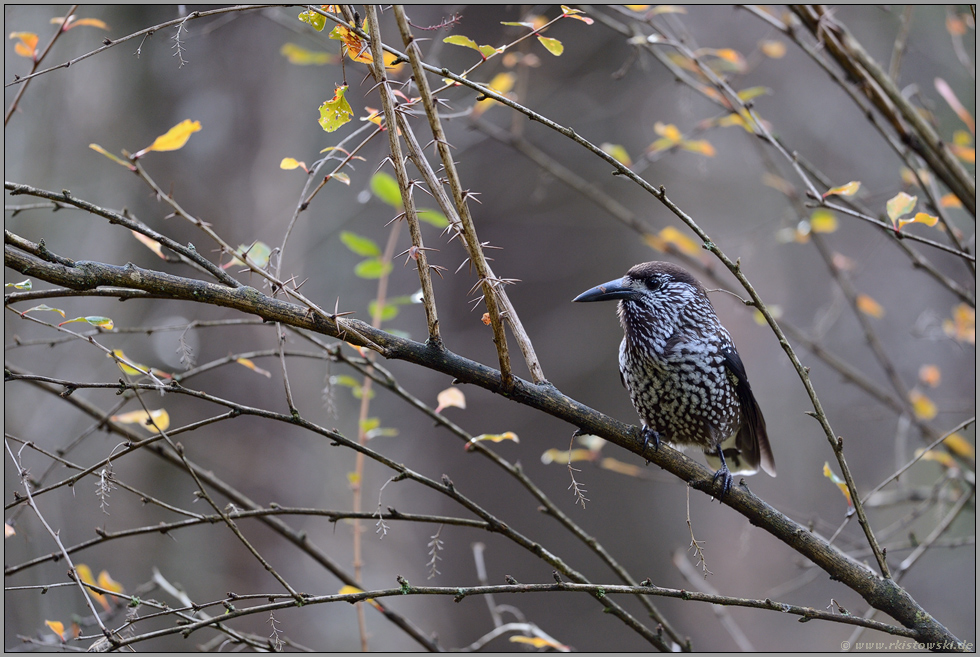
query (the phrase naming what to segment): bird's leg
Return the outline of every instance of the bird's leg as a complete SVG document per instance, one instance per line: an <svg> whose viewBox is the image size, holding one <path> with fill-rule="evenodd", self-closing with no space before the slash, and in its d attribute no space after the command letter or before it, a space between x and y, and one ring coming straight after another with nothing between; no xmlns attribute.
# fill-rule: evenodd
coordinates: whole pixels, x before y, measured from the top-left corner
<svg viewBox="0 0 980 657"><path fill-rule="evenodd" d="M643 439L643 444L641 454L645 454L648 446L651 442L653 443L655 452L659 450L660 442L660 436L658 432L644 425L641 432L641 435Z"/></svg>
<svg viewBox="0 0 980 657"><path fill-rule="evenodd" d="M721 466L714 475L711 483L715 486L720 478L722 481L722 487L720 495L718 497L719 501L725 497L730 491L733 485L733 478L728 468L721 445L715 447L715 453L721 462Z"/></svg>

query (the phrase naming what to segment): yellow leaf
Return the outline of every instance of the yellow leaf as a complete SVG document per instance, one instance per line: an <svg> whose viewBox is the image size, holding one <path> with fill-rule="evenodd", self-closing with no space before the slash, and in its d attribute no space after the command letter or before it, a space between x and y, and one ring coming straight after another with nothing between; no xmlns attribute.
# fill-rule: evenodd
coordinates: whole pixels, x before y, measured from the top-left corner
<svg viewBox="0 0 980 657"><path fill-rule="evenodd" d="M971 459L975 459L975 449L969 442L958 433L953 433L944 440L943 444L957 455Z"/></svg>
<svg viewBox="0 0 980 657"><path fill-rule="evenodd" d="M32 283L30 279L25 279L24 281L17 283L5 283L4 286L5 288L9 287L13 287L20 290L28 290L28 291L32 289Z"/></svg>
<svg viewBox="0 0 980 657"><path fill-rule="evenodd" d="M875 300L870 296L863 294L858 294L856 300L856 304L859 310L863 313L878 319L881 319L885 314L884 308Z"/></svg>
<svg viewBox="0 0 980 657"><path fill-rule="evenodd" d="M329 53L320 51L311 51L293 43L286 43L280 49L280 54L287 58L288 62L295 65L316 65L321 66L334 62L334 56Z"/></svg>
<svg viewBox="0 0 980 657"><path fill-rule="evenodd" d="M909 400L912 405L912 410L918 419L927 421L935 418L937 414L937 408L934 402L920 391L914 388L909 393Z"/></svg>
<svg viewBox="0 0 980 657"><path fill-rule="evenodd" d="M98 583L102 588L114 591L120 593L124 592L124 587L118 582L112 579L107 570L102 570L99 575L98 579Z"/></svg>
<svg viewBox="0 0 980 657"><path fill-rule="evenodd" d="M823 469L823 474L835 484L837 485L846 499L849 508L853 506L850 492L846 484L846 482L836 475L830 468L829 463L825 462Z"/></svg>
<svg viewBox="0 0 980 657"><path fill-rule="evenodd" d="M933 228L939 221L938 217L922 212L918 212L912 219L900 219L898 222L898 228L900 229L908 224L915 223L921 223Z"/></svg>
<svg viewBox="0 0 980 657"><path fill-rule="evenodd" d="M659 121L654 124L654 129L657 134L674 143L678 143L682 138L682 134L675 124L665 124Z"/></svg>
<svg viewBox="0 0 980 657"><path fill-rule="evenodd" d="M941 372L938 366L931 364L921 365L918 375L921 382L933 388L938 386L941 380Z"/></svg>
<svg viewBox="0 0 980 657"><path fill-rule="evenodd" d="M64 627L63 623L59 621L55 621L45 620L45 624L54 632L58 635L63 643L66 639L64 633Z"/></svg>
<svg viewBox="0 0 980 657"><path fill-rule="evenodd" d="M600 467L625 475L637 477L641 475L643 468L634 464L629 464L610 457L601 459L600 463Z"/></svg>
<svg viewBox="0 0 980 657"><path fill-rule="evenodd" d="M449 407L466 408L466 402L464 393L458 387L451 387L441 391L437 396L438 405L434 412L438 413Z"/></svg>
<svg viewBox="0 0 980 657"><path fill-rule="evenodd" d="M548 648L552 648L561 652L568 652L570 648L553 640L546 639L541 637L529 637L521 635L516 635L509 637L509 642L527 644L537 649Z"/></svg>
<svg viewBox="0 0 980 657"><path fill-rule="evenodd" d="M132 361L126 357L122 350L116 349L106 356L110 358L115 357L117 364L124 373L130 376L141 376L146 375L150 368L144 365Z"/></svg>
<svg viewBox="0 0 980 657"><path fill-rule="evenodd" d="M289 157L283 158L280 164L280 168L284 170L291 170L302 167L305 171L309 171L308 170L304 162L298 161L294 158Z"/></svg>
<svg viewBox="0 0 980 657"><path fill-rule="evenodd" d="M355 471L347 472L347 478L349 483L352 487L356 487L361 480L361 476Z"/></svg>
<svg viewBox="0 0 980 657"><path fill-rule="evenodd" d="M683 140L681 143L681 147L689 151L701 154L707 157L713 157L716 153L712 145L706 140Z"/></svg>
<svg viewBox="0 0 980 657"><path fill-rule="evenodd" d="M100 316L83 316L71 319L61 323L57 326L61 326L68 323L81 322L88 323L99 328L108 331L112 331L114 324L111 318Z"/></svg>
<svg viewBox="0 0 980 657"><path fill-rule="evenodd" d="M540 43L554 56L560 56L563 52L563 44L557 39L540 36L537 37Z"/></svg>
<svg viewBox="0 0 980 657"><path fill-rule="evenodd" d="M162 252L162 245L155 240L145 235L134 230L131 230L134 237L152 251L159 257L166 260L166 256Z"/></svg>
<svg viewBox="0 0 980 657"><path fill-rule="evenodd" d="M345 97L348 87L345 85L336 88L335 95L331 100L324 102L319 108L320 116L318 122L325 132L333 132L350 121L353 115L353 111Z"/></svg>
<svg viewBox="0 0 980 657"><path fill-rule="evenodd" d="M838 222L833 212L823 208L818 208L811 214L810 221L810 227L812 232L819 233L830 233L835 232L838 228Z"/></svg>
<svg viewBox="0 0 980 657"><path fill-rule="evenodd" d="M955 461L948 453L940 451L934 450L923 451L922 449L916 449L915 454L916 458L920 458L923 460L928 460L936 462L947 468L956 469L957 465Z"/></svg>
<svg viewBox="0 0 980 657"><path fill-rule="evenodd" d="M138 424L152 433L158 433L162 430L165 431L169 426L170 421L168 412L164 409L151 410L149 414L144 410L141 409L122 414L111 416L109 420L123 424Z"/></svg>
<svg viewBox="0 0 980 657"><path fill-rule="evenodd" d="M38 36L30 32L12 32L9 36L10 39L17 39L18 41L15 45L15 53L20 56L34 59L38 41Z"/></svg>
<svg viewBox="0 0 980 657"><path fill-rule="evenodd" d="M186 144L192 134L201 130L201 125L199 121L193 121L186 119L173 127L166 133L157 137L153 144L135 154L137 158L150 151L169 151L178 150Z"/></svg>
<svg viewBox="0 0 980 657"><path fill-rule="evenodd" d="M964 303L961 303L954 307L951 319L945 319L943 322L943 328L946 335L955 339L961 342L966 342L970 344L975 344L975 310Z"/></svg>
<svg viewBox="0 0 980 657"><path fill-rule="evenodd" d="M830 195L853 196L860 189L861 183L858 181L852 181L843 185L832 188L823 194L823 199Z"/></svg>
<svg viewBox="0 0 980 657"><path fill-rule="evenodd" d="M120 158L110 153L99 145L93 143L88 146L93 150L102 154L108 158L121 165L126 167L134 172L137 168L131 163Z"/></svg>
<svg viewBox="0 0 980 657"><path fill-rule="evenodd" d="M255 365L254 362L249 359L242 357L236 358L236 362L268 378L271 378L271 373Z"/></svg>
<svg viewBox="0 0 980 657"><path fill-rule="evenodd" d="M744 102L747 102L761 96L770 94L772 89L762 86L757 86L744 89L737 93L738 98Z"/></svg>
<svg viewBox="0 0 980 657"><path fill-rule="evenodd" d="M666 226L660 232L658 236L669 248L663 250L668 251L671 246L675 248L680 252L692 256L696 256L700 254L701 250L699 244L684 234L676 228L672 226ZM648 238L648 244L653 245Z"/></svg>
<svg viewBox="0 0 980 657"><path fill-rule="evenodd" d="M244 259L256 267L262 269L268 264L272 251L271 247L261 241L257 241L249 245L240 245L233 256L232 261L223 266L224 270L233 265L244 266L245 264Z"/></svg>
<svg viewBox="0 0 980 657"><path fill-rule="evenodd" d="M782 58L786 52L786 46L781 41L769 40L760 42L760 49L765 56L775 59Z"/></svg>
<svg viewBox="0 0 980 657"><path fill-rule="evenodd" d="M777 304L773 304L768 306L769 313L773 318L778 320L782 317L783 311L781 306ZM762 312L757 309L755 309L753 313L754 320L761 326L766 326L768 323Z"/></svg>
<svg viewBox="0 0 980 657"><path fill-rule="evenodd" d="M338 592L338 594L343 595L356 594L365 592L363 590L358 588L351 585L344 585ZM373 598L369 598L364 600L379 610L382 610L382 608Z"/></svg>
<svg viewBox="0 0 980 657"><path fill-rule="evenodd" d="M911 196L905 192L901 192L888 200L886 204L887 213L894 225L897 222L898 218L912 211L917 202L917 196Z"/></svg>
<svg viewBox="0 0 980 657"><path fill-rule="evenodd" d="M626 149L620 144L602 143L600 147L603 151L627 167L632 166L632 161Z"/></svg>
<svg viewBox="0 0 980 657"><path fill-rule="evenodd" d="M501 95L506 95L514 87L517 78L515 74L511 72L501 72L494 76L487 85L491 89ZM497 103L496 99L488 98L474 105L473 112L474 116L478 116Z"/></svg>
<svg viewBox="0 0 980 657"><path fill-rule="evenodd" d="M570 451L565 451L552 448L543 453L541 459L544 464L556 463L561 464L567 464L571 462L584 461L593 461L596 455L595 451L588 449L574 449Z"/></svg>
<svg viewBox="0 0 980 657"><path fill-rule="evenodd" d="M672 13L687 14L686 10L683 7L670 5L660 5L653 8L650 13L653 16L668 13ZM639 7L649 7L649 5L633 5ZM636 11L642 11L641 9Z"/></svg>
<svg viewBox="0 0 980 657"><path fill-rule="evenodd" d="M479 45L471 39L462 35L451 35L443 39L443 42L476 50L484 60L490 56L501 51L489 45Z"/></svg>
<svg viewBox="0 0 980 657"><path fill-rule="evenodd" d="M518 437L514 432L508 431L501 434L483 434L474 437L468 442L471 444L480 441L486 441L486 440L497 443L508 440L518 443L519 441Z"/></svg>

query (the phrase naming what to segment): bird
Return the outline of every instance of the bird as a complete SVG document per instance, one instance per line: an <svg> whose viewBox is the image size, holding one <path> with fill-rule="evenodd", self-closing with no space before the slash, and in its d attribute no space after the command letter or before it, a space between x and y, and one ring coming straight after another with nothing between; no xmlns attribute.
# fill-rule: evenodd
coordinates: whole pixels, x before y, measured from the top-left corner
<svg viewBox="0 0 980 657"><path fill-rule="evenodd" d="M618 316L625 335L619 348L619 367L622 381L641 420L644 454L651 441L657 450L661 439L678 447L695 446L702 449L709 465L716 470L711 486L721 486L719 500L729 493L733 484L732 474L753 474L761 468L775 478L775 465L764 419L731 336L721 323L702 284L684 268L669 262L654 261L634 265L623 277L592 288L572 299L576 302L618 300Z"/></svg>

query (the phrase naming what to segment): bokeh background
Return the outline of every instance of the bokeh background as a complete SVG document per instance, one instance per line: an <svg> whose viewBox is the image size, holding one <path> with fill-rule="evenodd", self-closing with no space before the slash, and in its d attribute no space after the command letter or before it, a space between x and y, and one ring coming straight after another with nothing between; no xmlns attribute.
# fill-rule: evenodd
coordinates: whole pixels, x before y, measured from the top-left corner
<svg viewBox="0 0 980 657"><path fill-rule="evenodd" d="M381 104L362 63L339 64L339 44L297 20L298 8L270 8L187 22L177 56L171 27L32 80L4 134L4 179L73 194L102 206L127 210L157 230L207 253L215 246L156 199L137 178L87 146L134 152L185 118L204 126L180 152L150 154L142 161L157 183L232 244L279 244L305 184L303 171L278 168L284 156L312 163ZM596 143L622 144L647 180L666 191L744 271L765 301L791 323L889 393L888 380L814 246L787 239L802 219L783 194L762 182L768 157L785 178L802 189L787 163L738 126L696 132L701 120L719 116L718 108L607 26L562 19L546 33L566 46L557 58L531 40L513 50L538 58L514 92L518 101ZM617 201L655 232L672 225L692 236L665 207L570 140L497 104L473 118L474 92L459 87L445 92L448 134L465 186L480 195L472 207L479 237L503 249L490 252L497 275L521 281L507 288L549 378L564 394L629 423L637 420L616 370L620 331L612 304L572 305L573 296L646 260L666 258L610 213L490 134L483 123L516 133ZM745 71L729 74L734 88L767 87L754 106L784 143L838 183L862 181L862 201L879 212L902 187L900 162L842 90L803 52L749 12L729 7L688 7L686 13L658 17L693 48L734 48L745 58ZM575 507L565 466L541 462L548 449L568 450L573 426L466 385L467 407L444 412L472 434L516 431L521 442L496 445L637 578L676 588L696 588L673 563L677 554L693 566L683 484L651 465L632 477L582 462L576 477L589 491L587 508ZM942 373L930 426L941 434L975 414L975 348L941 330L958 299L909 262L892 240L866 224L841 216L828 245L853 262L853 283L885 309L872 324L904 384L916 387L921 366L934 363ZM711 299L736 342L766 418L780 476L749 479L753 491L788 515L828 537L844 519L847 503L821 470L834 458L794 369L769 329L731 295L713 292ZM294 428L251 417L209 426L181 439L192 458L260 503L348 509L354 454ZM385 391L379 391L370 412L400 434L375 439L370 446L436 480L446 473L467 494L597 582L616 582L610 570L548 517L517 483ZM376 283L353 275L358 260L338 239L344 229L385 244L394 211L369 193L369 179L387 155L387 138L368 143L345 185L330 183L301 217L288 245L283 274L307 281L302 292L324 307L338 306L365 320ZM834 600L852 613L865 613L863 600L737 514L694 493L689 506L695 534L705 544L710 586L720 593L826 608ZM225 528L209 526L112 542L73 556L134 590L156 568L196 600L280 589ZM439 576L428 580L428 542L436 527L394 522L383 540L365 525L365 588L392 588L399 573L414 584L476 585L472 543L483 541L489 581L549 582L552 569L497 535L445 526ZM872 489L924 445L917 430L797 344L862 492ZM972 502L945 534L963 545L930 550L901 581L917 601L964 641L976 641L975 507ZM964 126L935 91L933 79L944 78L975 115L974 75L956 57L946 20L967 8L915 7L899 84L929 109L944 140ZM123 230L76 210L4 213L5 228L67 257L193 273L159 259ZM467 293L475 282L460 244L425 226L431 261L449 270L434 282L443 335L448 349L496 368L492 337ZM584 595L501 597L562 643L587 650L636 650L650 647ZM461 72L479 59L474 51L441 43L450 32L495 45L512 42L523 30L501 24L535 14L557 16L557 7L415 7L408 12L416 26L436 25L457 12L457 25L419 35L427 62ZM117 489L105 515L87 480L42 497L38 503L67 546L92 537L97 526L115 531L176 518ZM7 311L4 317L5 361L62 380L115 381L117 366L83 341L18 348L16 342L60 337ZM5 384L4 432L53 451L91 427L92 419L23 383ZM232 311L177 302L82 298L48 301L74 315L108 315L118 327L159 327L236 317ZM465 647L493 627L483 600L420 597L386 601L448 647ZM62 36L42 66L60 63L139 30L181 16L177 7L88 6L77 15L104 20L110 30L81 26ZM757 650L837 649L852 628L733 608L729 613ZM290 381L301 411L313 421L356 436L358 401L342 386L334 389L335 417L321 400L325 378L351 371L305 360L290 362ZM6 591L4 647L17 648L19 635L49 635L42 622L85 613L77 590ZM359 649L354 609L346 604L276 613L283 632L301 644L325 650ZM225 366L192 379L187 385L247 404L287 413L278 363L259 361L272 378ZM295 587L318 595L337 591L337 580L257 523L239 523L258 548ZM162 498L204 513L188 477L147 454L117 461L115 474ZM948 512L948 502L905 504L870 511L875 529L890 528L888 558L899 564L911 533L922 539ZM888 62L904 8L840 7L833 11L879 62ZM708 604L654 601L698 651L738 648ZM195 329L187 333L199 363L277 344L272 326ZM101 343L162 370L179 371L178 331L101 335ZM466 515L450 501L404 481L384 487L381 504L407 512ZM18 564L55 548L32 514L22 512L5 547L5 565ZM287 519L347 568L351 558L351 527L313 517ZM711 142L715 156L678 151L643 160L659 121ZM45 45L64 6L5 6L5 31L36 31ZM346 75L355 121L334 134L320 130L316 111ZM402 362L384 364L409 391L432 405L449 378ZM420 646L368 607L371 649L412 650ZM973 276L960 260L929 247L913 245L942 272L974 292ZM65 582L65 564L48 562L5 579L8 586ZM897 487L930 489L951 471L925 460L907 473ZM84 465L105 457L119 438L97 431L70 454ZM199 401L166 398L174 427L217 413ZM335 55L325 66L296 66L279 53L286 42ZM424 309L411 305L385 326L425 339ZM363 483L366 509L373 509L390 472L369 461ZM398 262L390 279L391 295L413 294L419 286L415 269ZM858 525L851 521L836 543L873 563ZM4 53L5 83L31 69L9 39ZM719 276L706 286L739 288L706 252L693 257ZM154 649L189 649L214 635L200 631L189 639L163 638ZM973 246L974 218L953 208L949 217ZM21 487L9 457L4 459L5 503ZM507 69L498 56L471 75L482 82ZM393 17L386 11L381 23L384 40L401 47ZM75 392L106 409L117 401L111 392ZM764 40L783 41L787 53L778 59L760 54ZM642 466L640 458L607 444L603 456ZM236 626L268 636L267 618L255 617ZM48 467L47 459L24 452L34 474ZM629 17L608 8L585 9L628 24ZM975 62L975 31L965 35L968 58ZM916 225L912 230L945 242L943 235ZM30 202L6 195L6 206ZM19 87L7 86L5 107ZM7 269L6 283L24 278ZM405 230L397 252L410 246Z"/></svg>

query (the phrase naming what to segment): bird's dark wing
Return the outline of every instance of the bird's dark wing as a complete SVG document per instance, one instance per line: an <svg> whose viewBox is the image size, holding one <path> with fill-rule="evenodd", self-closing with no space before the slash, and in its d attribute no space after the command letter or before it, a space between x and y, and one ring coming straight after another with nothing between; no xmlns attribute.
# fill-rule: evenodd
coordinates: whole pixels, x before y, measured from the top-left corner
<svg viewBox="0 0 980 657"><path fill-rule="evenodd" d="M733 347L722 351L725 367L733 377L742 413L742 422L735 441L735 445L744 461L754 469L760 466L771 476L776 476L774 460L769 442L764 418L749 384L742 361Z"/></svg>

